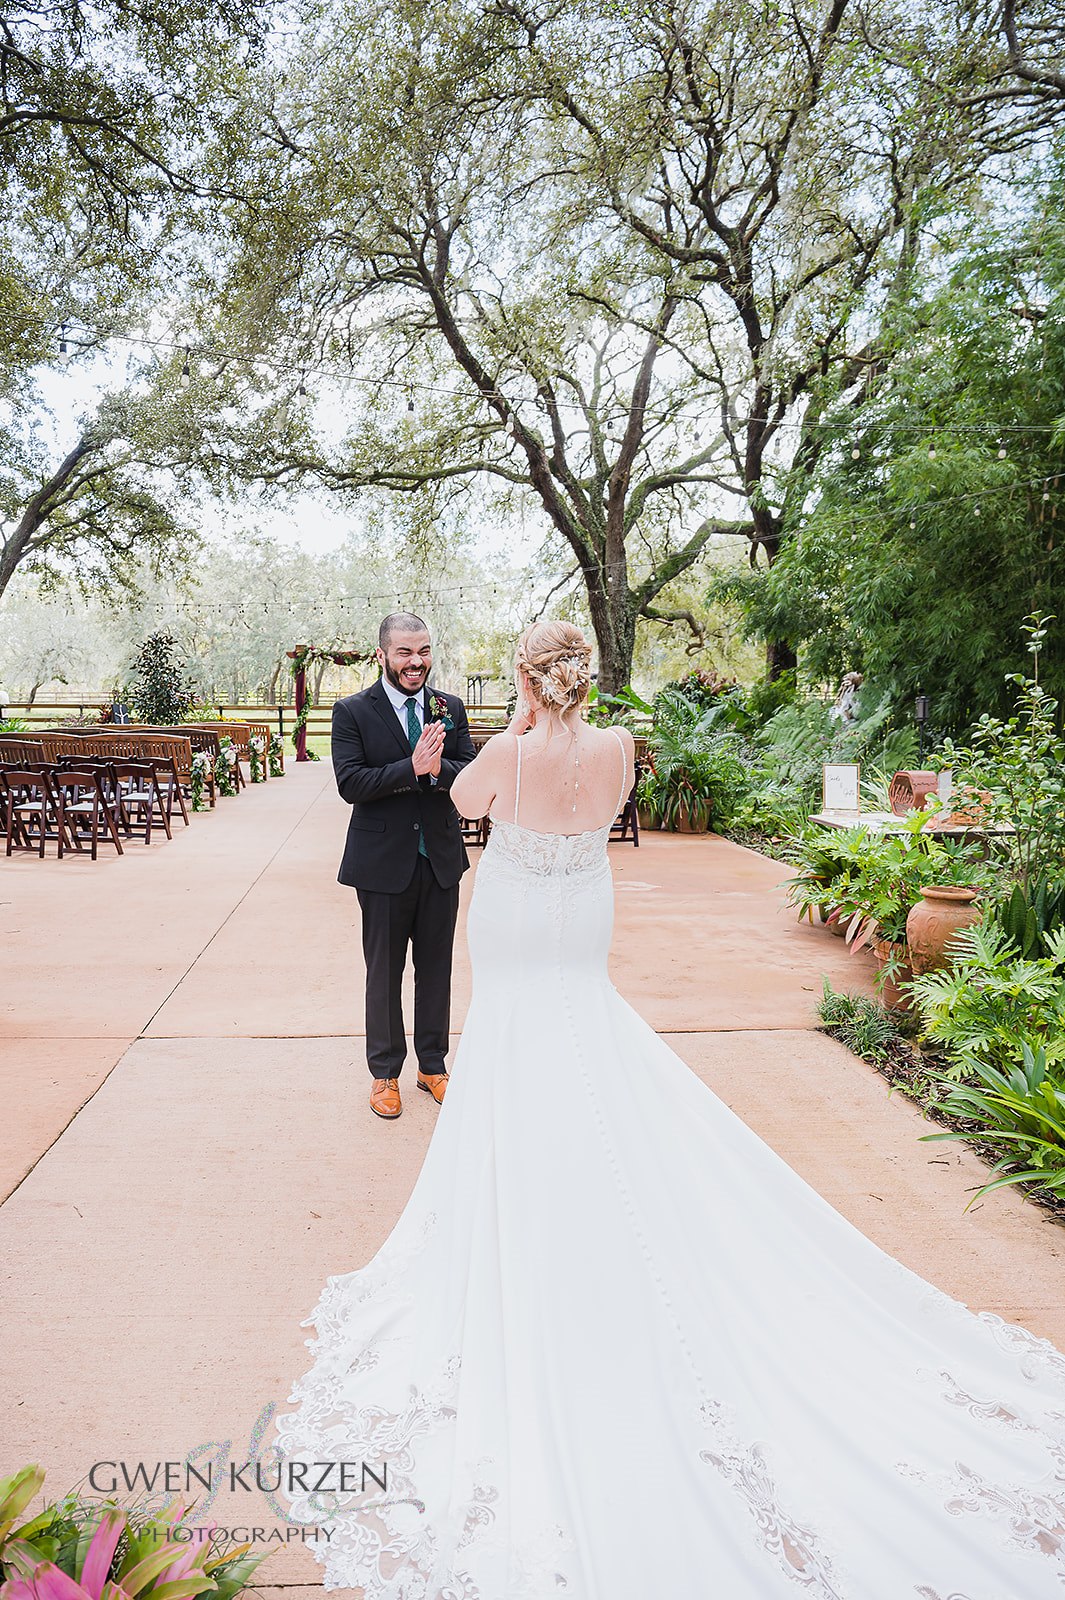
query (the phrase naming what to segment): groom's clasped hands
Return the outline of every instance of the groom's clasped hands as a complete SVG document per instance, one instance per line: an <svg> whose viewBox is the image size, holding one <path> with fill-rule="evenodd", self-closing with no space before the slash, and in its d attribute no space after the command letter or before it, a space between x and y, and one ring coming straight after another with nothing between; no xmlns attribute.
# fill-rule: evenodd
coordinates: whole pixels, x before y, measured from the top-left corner
<svg viewBox="0 0 1065 1600"><path fill-rule="evenodd" d="M446 732L443 721L432 721L426 723L412 752L412 763L415 776L439 776L441 758Z"/></svg>

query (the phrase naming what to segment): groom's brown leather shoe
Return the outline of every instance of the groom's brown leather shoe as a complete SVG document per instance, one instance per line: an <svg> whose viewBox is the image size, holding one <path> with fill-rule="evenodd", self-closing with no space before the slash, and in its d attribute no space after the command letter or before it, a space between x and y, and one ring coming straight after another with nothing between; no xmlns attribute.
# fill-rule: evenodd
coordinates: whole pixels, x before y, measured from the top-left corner
<svg viewBox="0 0 1065 1600"><path fill-rule="evenodd" d="M426 1075L419 1071L417 1077L417 1087L430 1093L439 1105L443 1101L448 1081L448 1073Z"/></svg>
<svg viewBox="0 0 1065 1600"><path fill-rule="evenodd" d="M401 1113L402 1108L397 1078L381 1079L375 1078L371 1089L370 1102L371 1109L378 1115L387 1119L397 1118Z"/></svg>

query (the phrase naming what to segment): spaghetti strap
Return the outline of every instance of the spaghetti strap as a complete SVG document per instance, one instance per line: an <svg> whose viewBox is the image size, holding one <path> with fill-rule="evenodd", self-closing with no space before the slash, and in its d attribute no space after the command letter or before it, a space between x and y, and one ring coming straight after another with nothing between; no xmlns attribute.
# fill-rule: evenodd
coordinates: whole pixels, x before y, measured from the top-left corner
<svg viewBox="0 0 1065 1600"><path fill-rule="evenodd" d="M516 735L517 757L513 822L516 826L518 820L518 812L520 789L522 740L521 735Z"/></svg>
<svg viewBox="0 0 1065 1600"><path fill-rule="evenodd" d="M622 754L622 769L621 786L617 805L614 812L615 817L619 814L626 797L627 763L627 752L620 731L615 727L611 727L611 731L615 734Z"/></svg>

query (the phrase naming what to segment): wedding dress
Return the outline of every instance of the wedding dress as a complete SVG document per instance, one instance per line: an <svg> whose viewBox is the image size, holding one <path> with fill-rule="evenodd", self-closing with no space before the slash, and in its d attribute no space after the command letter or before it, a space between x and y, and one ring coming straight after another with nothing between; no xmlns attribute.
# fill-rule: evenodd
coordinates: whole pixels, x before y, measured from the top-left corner
<svg viewBox="0 0 1065 1600"><path fill-rule="evenodd" d="M880 1251L800 1178L692 1073L615 990L606 972L614 909L606 827L570 836L519 825L496 820L478 869L467 926L475 989L438 1123L407 1207L370 1265L329 1278L311 1317L313 1364L288 1397L298 1409L274 1418L282 1463L366 1463L388 1482L324 1493L283 1491L289 1518L322 1527L310 1546L325 1568L324 1587L363 1590L368 1600L722 1600L1060 1600L1065 1596L1065 1357L1047 1341L990 1313L975 1314Z"/></svg>

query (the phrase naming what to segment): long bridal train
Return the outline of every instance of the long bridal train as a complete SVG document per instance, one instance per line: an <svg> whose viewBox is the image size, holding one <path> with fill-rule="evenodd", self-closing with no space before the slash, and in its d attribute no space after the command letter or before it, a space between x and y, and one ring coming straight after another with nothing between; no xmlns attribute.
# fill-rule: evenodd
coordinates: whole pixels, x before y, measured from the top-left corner
<svg viewBox="0 0 1065 1600"><path fill-rule="evenodd" d="M275 1419L283 1461L387 1463L387 1491L286 1495L294 1521L324 1524L331 1536L312 1544L328 1588L364 1589L368 1600L705 1600L783 1600L800 1592L827 1600L1060 1600L1065 1594L1065 1358L1047 1342L990 1314L974 1314L883 1253L828 1205L706 1088L618 994L606 974L613 908L605 829L567 838L497 821L479 869L468 925L475 993L427 1158L397 1226L368 1267L330 1277L311 1316L313 1364L288 1397L298 1408Z"/></svg>

